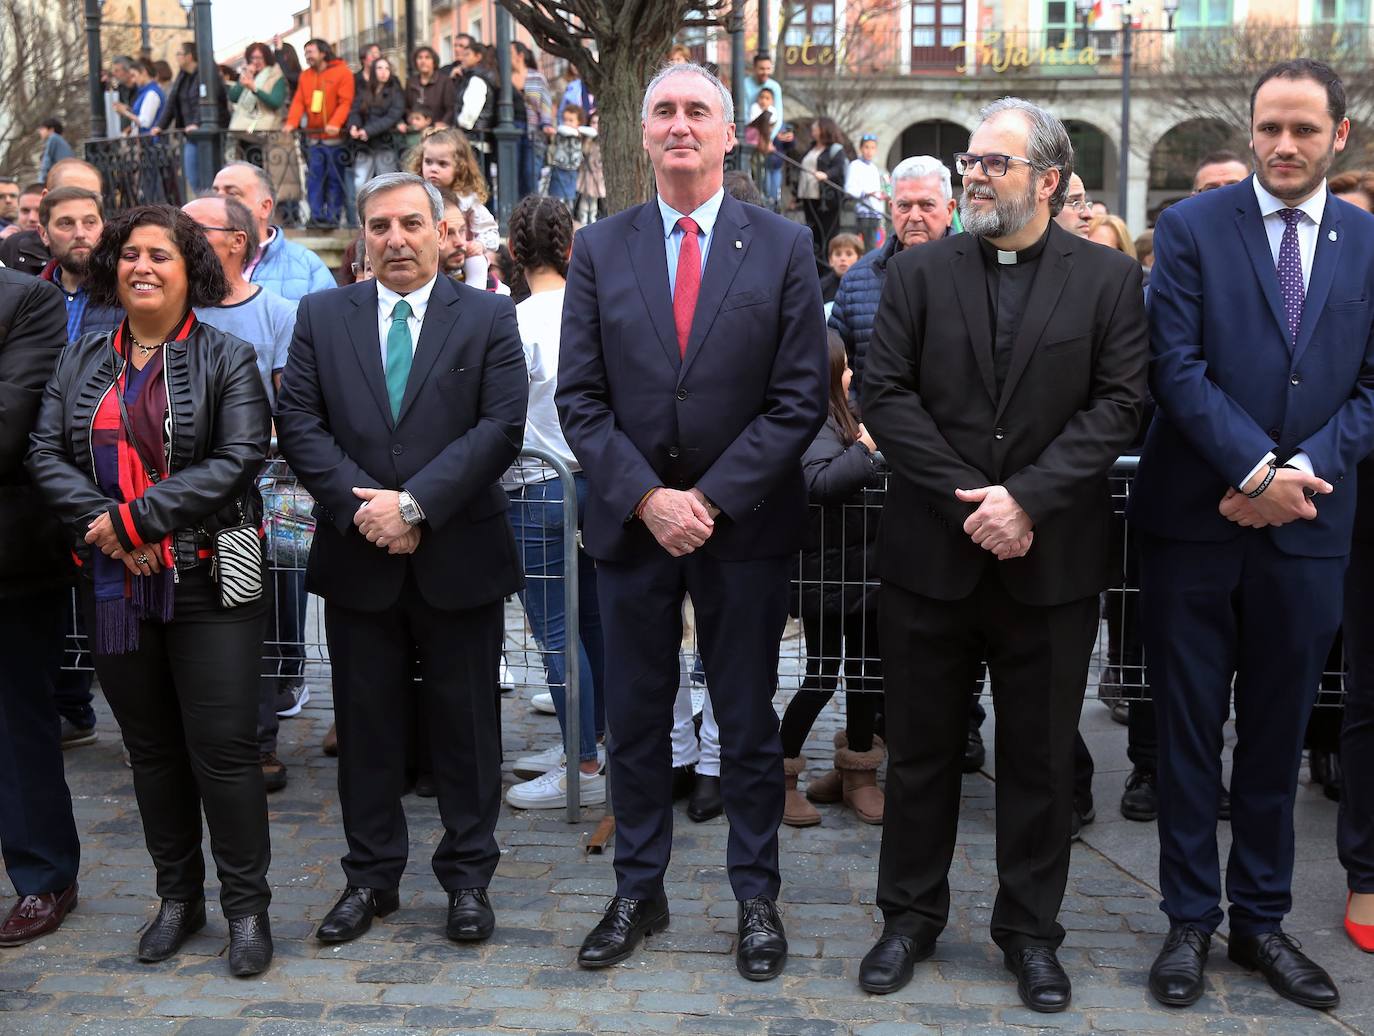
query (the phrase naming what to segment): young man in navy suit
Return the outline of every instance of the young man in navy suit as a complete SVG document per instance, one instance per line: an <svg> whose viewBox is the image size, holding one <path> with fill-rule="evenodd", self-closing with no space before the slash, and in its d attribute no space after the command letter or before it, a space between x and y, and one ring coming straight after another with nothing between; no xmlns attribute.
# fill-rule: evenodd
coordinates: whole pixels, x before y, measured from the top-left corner
<svg viewBox="0 0 1374 1036"><path fill-rule="evenodd" d="M1227 867L1231 960L1261 972L1280 995L1311 1008L1333 1008L1340 1000L1334 983L1280 928L1290 906L1294 843L1292 812L1305 728L1338 624L1356 500L1356 464L1374 448L1374 218L1328 193L1325 172L1348 138L1344 88L1334 71L1319 62L1303 59L1278 64L1261 75L1250 100L1254 177L1203 193L1165 211L1157 224L1151 288L1151 389L1159 408L1145 444L1127 515L1139 534L1145 655L1158 721L1162 907L1172 927L1149 977L1150 992L1163 1004L1186 1006L1200 998L1211 935L1222 920L1216 826L1223 732L1234 682L1237 737L1231 783L1233 845Z"/></svg>
<svg viewBox="0 0 1374 1036"><path fill-rule="evenodd" d="M784 968L787 946L776 903L780 885L777 830L783 814L784 778L778 719L772 705L788 588L807 513L800 459L824 419L828 363L822 302L807 229L723 193L723 159L734 143L734 103L719 80L698 65L665 67L648 85L643 108L643 141L655 171L658 199L587 227L575 239L565 298L557 401L565 435L591 483L583 536L596 563L606 651L606 695L611 789L615 805L617 895L578 953L582 967L604 967L630 956L640 939L669 923L664 884L672 830L672 763L669 739L677 690L683 597L690 592L696 611L700 645L721 737L721 789L730 828L726 865L739 908L738 970L751 981L775 978Z"/></svg>

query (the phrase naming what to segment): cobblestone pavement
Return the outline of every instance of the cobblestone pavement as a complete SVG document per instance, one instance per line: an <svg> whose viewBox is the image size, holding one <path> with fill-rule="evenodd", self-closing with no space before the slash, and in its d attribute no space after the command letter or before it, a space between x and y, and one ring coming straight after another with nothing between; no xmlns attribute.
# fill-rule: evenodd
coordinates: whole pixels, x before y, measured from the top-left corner
<svg viewBox="0 0 1374 1036"><path fill-rule="evenodd" d="M1155 827L1121 821L1116 805L1125 771L1123 731L1094 700L1085 707L1083 728L1098 759L1098 817L1076 849L1062 920L1069 933L1061 956L1074 982L1073 1010L1053 1017L1025 1011L987 933L994 888L993 785L989 772L966 777L960 840L951 875L953 916L935 954L903 992L883 998L864 995L856 985L858 962L875 937L874 892L880 832L829 806L819 828L783 831L783 911L792 951L782 980L756 985L736 976L732 956L735 908L724 870L725 820L695 826L679 807L673 863L667 879L673 925L628 962L600 973L575 967L575 949L613 890L610 856L583 853L601 809L572 826L557 812L519 814L504 808L498 835L504 853L491 890L499 924L492 940L477 947L450 944L442 935L446 901L427 864L439 830L434 800L406 799L414 846L399 910L355 943L326 949L310 936L342 885L338 861L344 850L335 790L335 762L318 751L330 719L328 687L316 684L307 710L282 724L282 756L290 768L290 786L271 797L276 964L261 980L232 980L225 967L226 928L212 899L210 924L174 960L150 967L133 958L138 932L154 912L154 883L116 730L101 701L99 743L67 753L68 774L84 844L80 905L57 934L34 945L0 952L0 1034L260 1034L433 1032L862 1034L866 1036L1043 1031L1245 1033L1374 1032L1374 991L1369 961L1348 943L1340 927L1344 882L1333 851L1335 807L1306 785L1300 793L1298 890L1291 927L1342 985L1343 1008L1327 1017L1290 1005L1227 960L1222 944L1214 944L1207 996L1192 1010L1170 1012L1154 1005L1144 988L1146 971L1165 929L1154 887ZM507 759L549 745L558 732L553 718L531 713L523 689L504 699L504 745ZM813 774L821 772L836 717L830 709L809 742Z"/></svg>

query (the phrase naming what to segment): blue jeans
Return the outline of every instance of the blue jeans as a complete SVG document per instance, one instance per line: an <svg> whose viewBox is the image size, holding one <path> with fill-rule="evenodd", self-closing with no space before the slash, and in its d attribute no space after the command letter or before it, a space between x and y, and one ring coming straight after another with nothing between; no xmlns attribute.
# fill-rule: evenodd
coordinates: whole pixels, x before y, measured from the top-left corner
<svg viewBox="0 0 1374 1036"><path fill-rule="evenodd" d="M203 188L200 179L198 145L192 138L189 133L183 133L183 169L187 190L187 200L189 201L197 197Z"/></svg>
<svg viewBox="0 0 1374 1036"><path fill-rule="evenodd" d="M780 164L777 168L766 168L764 175L764 196L772 205L775 209L780 205L782 182L783 168Z"/></svg>
<svg viewBox="0 0 1374 1036"><path fill-rule="evenodd" d="M535 638L542 650L546 673L560 726L566 741L566 626L564 572L564 534L563 485L557 477L512 492L510 519L522 556L528 586L519 594ZM584 551L578 552L579 643L579 701L580 705L579 756L583 762L597 759L597 736L604 728L604 708L601 692L604 675L603 644L594 562ZM584 510L588 484L582 474L575 475L579 518Z"/></svg>
<svg viewBox="0 0 1374 1036"><path fill-rule="evenodd" d="M312 220L336 224L347 203L345 191L345 149L341 146L311 144L308 149L307 191Z"/></svg>
<svg viewBox="0 0 1374 1036"><path fill-rule="evenodd" d="M571 206L577 196L577 171L561 169L554 167L551 171L548 193L550 197L565 201Z"/></svg>

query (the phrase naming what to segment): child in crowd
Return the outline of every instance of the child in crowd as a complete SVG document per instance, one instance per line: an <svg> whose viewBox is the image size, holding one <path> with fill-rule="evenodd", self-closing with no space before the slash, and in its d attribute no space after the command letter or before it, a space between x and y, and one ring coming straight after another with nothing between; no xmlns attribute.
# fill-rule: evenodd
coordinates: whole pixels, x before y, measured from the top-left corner
<svg viewBox="0 0 1374 1036"><path fill-rule="evenodd" d="M869 489L878 487L874 442L847 405L851 376L843 341L834 329L827 331L830 379L828 418L801 461L811 507L791 611L801 619L806 651L806 671L800 688L787 705L781 724L786 792L783 822L793 827L820 824L820 813L808 802L843 802L865 823L882 824L885 798L875 776L884 754L884 745L875 733L882 688L878 633L876 546L880 512L865 505L871 502ZM801 753L814 722L836 690L842 658L845 670L845 729L835 735L834 771L808 784L804 795L796 788L805 763Z"/></svg>
<svg viewBox="0 0 1374 1036"><path fill-rule="evenodd" d="M825 305L825 315L828 320L838 286L844 275L861 256L864 244L858 235L846 232L834 235L831 239L828 248L829 269L821 277L822 294Z"/></svg>
<svg viewBox="0 0 1374 1036"><path fill-rule="evenodd" d="M406 120L407 131L403 136L403 153L407 153L419 146L424 136L425 131L433 125L433 111L427 106L422 104L416 106L407 113Z"/></svg>
<svg viewBox="0 0 1374 1036"><path fill-rule="evenodd" d="M800 157L793 154L796 136L790 123L783 123L777 134L773 139L771 148L765 162L764 193L777 211L782 211L782 190L787 159Z"/></svg>
<svg viewBox="0 0 1374 1036"><path fill-rule="evenodd" d="M845 192L856 200L856 220L865 252L875 248L886 217L886 203L890 187L889 173L875 161L878 147L877 136L865 133L861 139L858 159L848 165L844 187Z"/></svg>
<svg viewBox="0 0 1374 1036"><path fill-rule="evenodd" d="M549 196L564 201L571 211L576 198L578 174L581 168L583 159L583 138L580 132L584 111L576 104L569 104L563 110L560 124L548 150L548 160L550 167Z"/></svg>
<svg viewBox="0 0 1374 1036"><path fill-rule="evenodd" d="M583 158L577 181L578 204L576 217L579 224L585 225L595 222L598 217L599 201L606 196L604 173L598 138L598 116L594 113L589 126L581 127Z"/></svg>
<svg viewBox="0 0 1374 1036"><path fill-rule="evenodd" d="M488 197L487 186L474 153L464 134L456 129L431 130L423 138L421 144L407 156L406 170L422 177L439 188L453 191L458 197L467 225L467 247L469 258L464 264L465 283L484 286L488 280L489 263L488 252L494 252L500 245L499 229L496 221L484 203Z"/></svg>

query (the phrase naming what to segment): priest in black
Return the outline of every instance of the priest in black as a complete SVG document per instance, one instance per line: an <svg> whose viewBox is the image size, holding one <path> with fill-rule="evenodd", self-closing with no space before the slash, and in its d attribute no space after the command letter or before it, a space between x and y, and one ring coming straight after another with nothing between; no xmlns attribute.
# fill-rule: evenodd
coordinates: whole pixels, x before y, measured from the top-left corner
<svg viewBox="0 0 1374 1036"><path fill-rule="evenodd" d="M998 891L990 926L1026 1005L1041 1012L1063 1010L1072 992L1054 953L1065 935L1057 920L1068 873L1075 736L1098 619L1098 593L1108 584L1109 469L1141 421L1147 353L1141 268L1128 257L1065 231L1051 220L1063 204L1072 167L1072 146L1060 120L1028 102L1008 97L985 107L966 153L955 156L965 187L959 210L967 233L899 253L889 264L861 392L866 424L893 469L880 537L880 619L890 760L877 900L886 920L882 938L862 962L860 982L870 993L894 992L910 979L914 963L930 955L949 915L948 873L955 845L967 720L968 673L987 660L997 720L996 787Z"/></svg>

